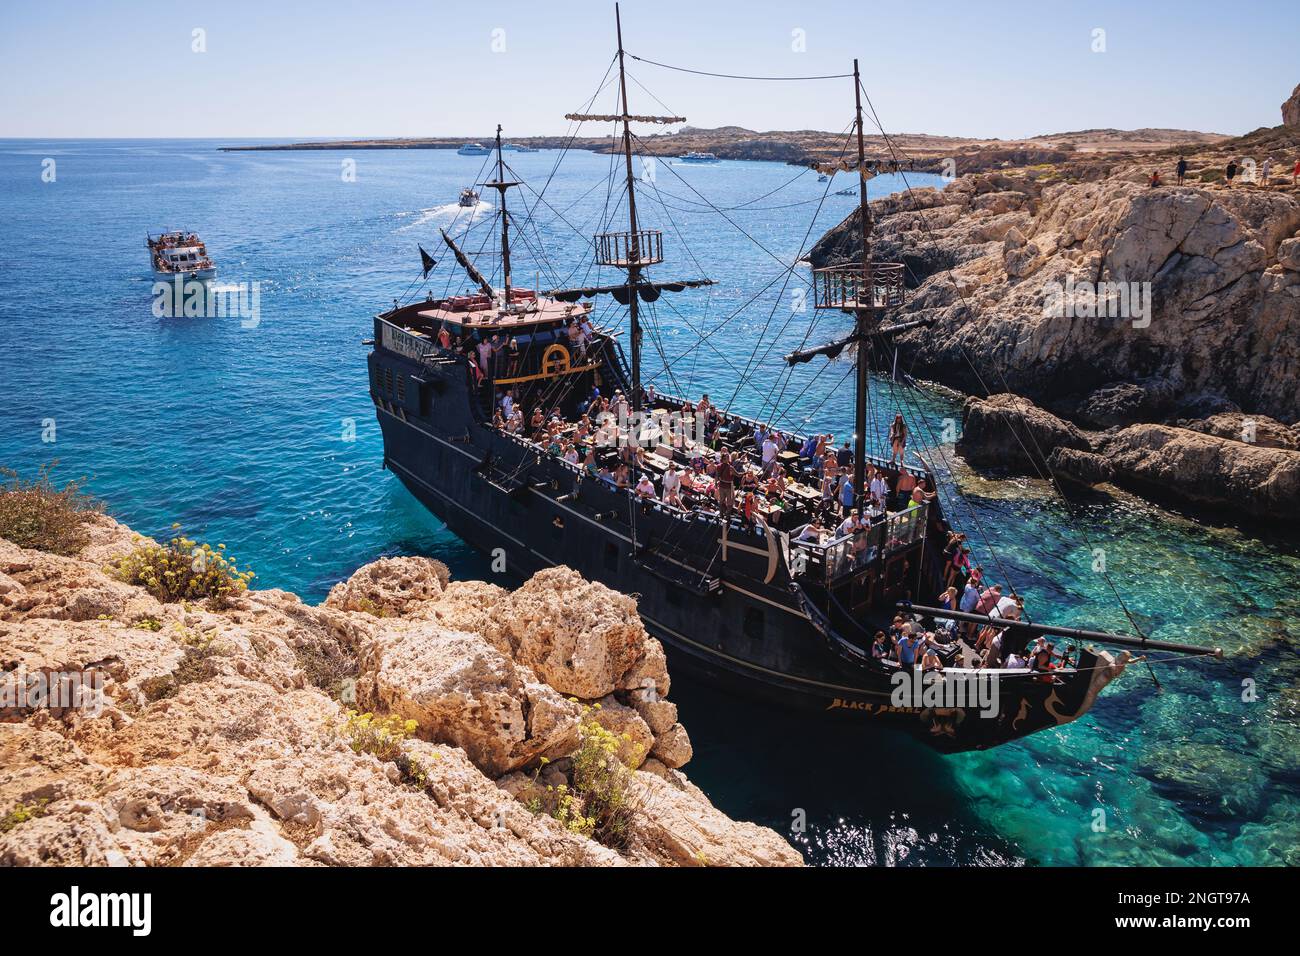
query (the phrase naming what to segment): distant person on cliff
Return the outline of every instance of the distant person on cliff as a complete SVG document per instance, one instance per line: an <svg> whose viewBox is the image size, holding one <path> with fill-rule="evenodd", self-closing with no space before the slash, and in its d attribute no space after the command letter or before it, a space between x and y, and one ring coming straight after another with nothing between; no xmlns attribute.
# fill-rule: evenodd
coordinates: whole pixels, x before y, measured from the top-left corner
<svg viewBox="0 0 1300 956"><path fill-rule="evenodd" d="M1183 185L1186 173L1188 169L1188 164L1185 157L1180 157L1176 169L1178 185Z"/></svg>
<svg viewBox="0 0 1300 956"><path fill-rule="evenodd" d="M1237 164L1234 160L1230 160L1226 167L1225 173L1227 186L1231 187L1234 178L1235 178L1238 168Z"/></svg>
<svg viewBox="0 0 1300 956"><path fill-rule="evenodd" d="M1272 164L1271 158L1266 158L1261 165L1260 170L1260 177L1257 184L1267 186L1271 174Z"/></svg>
<svg viewBox="0 0 1300 956"><path fill-rule="evenodd" d="M1149 180L1149 188L1155 188L1161 186L1159 170L1153 171Z"/></svg>
<svg viewBox="0 0 1300 956"><path fill-rule="evenodd" d="M1293 178L1293 185L1295 185L1300 178L1300 160L1297 160L1292 172Z"/></svg>

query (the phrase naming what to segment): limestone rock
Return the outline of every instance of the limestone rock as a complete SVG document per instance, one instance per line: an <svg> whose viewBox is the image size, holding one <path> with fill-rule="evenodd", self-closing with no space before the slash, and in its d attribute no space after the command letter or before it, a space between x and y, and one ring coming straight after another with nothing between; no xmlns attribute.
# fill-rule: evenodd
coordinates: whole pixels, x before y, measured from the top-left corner
<svg viewBox="0 0 1300 956"><path fill-rule="evenodd" d="M571 569L559 567L541 571L496 606L487 635L490 641L516 661L527 666L558 692L587 700L599 699L618 689L628 689L629 672L647 655L646 644L658 643L647 637L637 614L635 601L598 583L588 582Z"/></svg>
<svg viewBox="0 0 1300 956"><path fill-rule="evenodd" d="M693 749L685 729L680 723L676 723L664 733L657 736L651 754L669 768L676 769L685 765L693 755Z"/></svg>
<svg viewBox="0 0 1300 956"><path fill-rule="evenodd" d="M1058 447L1083 450L1089 449L1088 441L1076 427L1054 416L1025 399L1010 394L998 394L986 400L968 399L964 406L962 434L956 445L957 452L972 462L1013 469L1021 467L1044 469L1045 457Z"/></svg>
<svg viewBox="0 0 1300 956"><path fill-rule="evenodd" d="M422 738L461 746L488 774L495 777L536 761L540 757L559 757L571 752L576 745L580 707L538 680L527 667L520 667L477 636L463 632L443 630L432 624L414 623L394 637L380 642L365 665L358 689L361 704L417 721Z"/></svg>
<svg viewBox="0 0 1300 956"><path fill-rule="evenodd" d="M1300 127L1300 85L1298 85L1289 98L1282 105L1281 110L1284 125L1290 127Z"/></svg>
<svg viewBox="0 0 1300 956"><path fill-rule="evenodd" d="M326 600L325 605L347 611L363 611L379 617L404 615L420 604L435 600L441 595L449 580L449 571L444 563L430 558L405 556L379 559L359 569L347 581L333 586Z"/></svg>
<svg viewBox="0 0 1300 956"><path fill-rule="evenodd" d="M25 702L0 713L0 813L24 806L30 816L0 836L0 865L297 865L593 865L799 862L798 854L772 831L727 820L675 769L690 756L689 741L665 695L669 684L662 647L642 627L633 601L559 568L538 576L514 594L482 582L449 583L442 563L420 558L385 559L360 569L317 608L279 590L242 592L217 611L198 603L165 605L105 573L105 564L137 543L130 529L96 515L84 553L66 559L0 542L0 690L7 694L33 674L93 674L104 691L96 708ZM638 843L619 852L572 832L546 814L534 815L519 799L541 757L551 757L540 778L552 783L576 747L582 694L599 721L628 738L623 758L663 775L633 773L668 789L637 809ZM346 710L354 699L381 715L416 720L417 733L382 760L350 729Z"/></svg>

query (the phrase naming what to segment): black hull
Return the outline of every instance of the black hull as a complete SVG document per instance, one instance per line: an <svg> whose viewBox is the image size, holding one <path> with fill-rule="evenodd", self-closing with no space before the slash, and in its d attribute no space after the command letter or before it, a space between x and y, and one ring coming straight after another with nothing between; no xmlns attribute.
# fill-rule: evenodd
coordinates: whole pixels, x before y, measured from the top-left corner
<svg viewBox="0 0 1300 956"><path fill-rule="evenodd" d="M384 440L385 463L412 494L465 542L495 558L505 557L506 574L516 579L561 563L620 592L635 595L646 629L665 645L672 669L765 704L905 731L943 752L983 749L1073 720L1086 711L1114 671L1086 651L1079 670L1049 685L1023 677L1000 681L995 711L986 706L897 706L892 673L875 663L850 661L834 628L810 616L792 580L780 537L707 522L681 522L618 491L479 423L479 399L461 363L422 364L380 348L370 357L371 390ZM389 384L395 376L408 378L403 403Z"/></svg>

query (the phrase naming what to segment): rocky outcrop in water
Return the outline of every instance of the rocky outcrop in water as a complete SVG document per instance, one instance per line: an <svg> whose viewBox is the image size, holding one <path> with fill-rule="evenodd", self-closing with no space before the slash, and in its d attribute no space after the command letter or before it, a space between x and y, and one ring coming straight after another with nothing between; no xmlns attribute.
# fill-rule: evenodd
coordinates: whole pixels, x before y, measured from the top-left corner
<svg viewBox="0 0 1300 956"><path fill-rule="evenodd" d="M423 557L384 559L362 568L317 607L279 590L244 591L219 610L202 603L166 603L105 573L104 563L133 546L130 530L96 515L88 548L68 559L0 542L0 843L2 864L171 865L792 865L800 855L773 831L728 819L677 768L690 758L689 740L666 696L670 684L662 648L640 625L634 601L560 568L541 573L514 593L482 582L450 582L445 565ZM634 812L626 845L615 851L520 802L538 768L562 777L587 705L599 720L627 742ZM414 724L399 759L356 745L345 716L353 698L358 707ZM72 675L103 682L97 706L55 706L64 698L37 699L21 690L38 673Z"/></svg>
<svg viewBox="0 0 1300 956"><path fill-rule="evenodd" d="M1276 523L1300 521L1300 455L1290 431L1274 421L1238 416L1217 416L1188 428L1149 423L1092 432L1082 430L1017 396L1002 393L987 400L969 398L964 406L962 435L956 450L974 464L994 466L1091 485L1110 482L1161 500L1248 515Z"/></svg>

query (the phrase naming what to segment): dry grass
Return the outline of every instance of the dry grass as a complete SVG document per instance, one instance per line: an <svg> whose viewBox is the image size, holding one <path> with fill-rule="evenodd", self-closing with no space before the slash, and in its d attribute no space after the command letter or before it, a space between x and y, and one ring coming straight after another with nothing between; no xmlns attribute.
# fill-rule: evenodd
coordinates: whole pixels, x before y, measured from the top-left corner
<svg viewBox="0 0 1300 956"><path fill-rule="evenodd" d="M70 481L59 489L50 480L49 473L57 461L42 467L34 481L24 481L12 469L0 468L0 476L7 480L0 488L0 536L21 547L39 550L65 556L75 554L87 544L88 536L85 526L88 516L102 510L101 504L81 491L83 480Z"/></svg>

